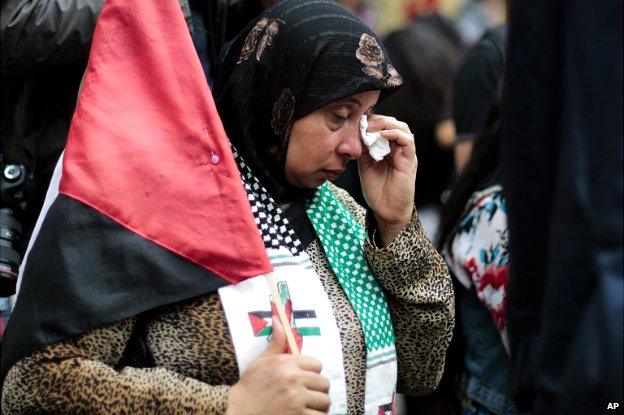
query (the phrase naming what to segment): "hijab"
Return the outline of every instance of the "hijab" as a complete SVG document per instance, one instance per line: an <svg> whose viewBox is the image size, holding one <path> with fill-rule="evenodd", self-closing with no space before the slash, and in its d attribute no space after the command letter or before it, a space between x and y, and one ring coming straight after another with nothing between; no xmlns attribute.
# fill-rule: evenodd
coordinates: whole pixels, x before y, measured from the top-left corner
<svg viewBox="0 0 624 415"><path fill-rule="evenodd" d="M295 201L307 191L290 186L285 178L285 166L288 141L294 121L328 104L361 92L379 90L382 99L402 84L401 78L388 59L388 55L381 41L372 30L337 2L328 0L284 0L271 7L249 24L222 52L214 92L217 107L231 142L247 163L256 176L278 203Z"/></svg>

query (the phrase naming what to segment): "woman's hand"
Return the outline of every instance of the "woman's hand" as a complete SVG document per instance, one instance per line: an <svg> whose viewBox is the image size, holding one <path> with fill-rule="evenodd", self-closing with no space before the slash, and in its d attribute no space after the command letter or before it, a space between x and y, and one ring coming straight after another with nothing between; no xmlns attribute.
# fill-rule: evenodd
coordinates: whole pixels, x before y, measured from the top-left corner
<svg viewBox="0 0 624 415"><path fill-rule="evenodd" d="M323 365L317 360L310 357L285 354L287 343L285 333L278 319L273 317L273 333L271 341L266 351L250 364L237 383L230 388L229 395L229 401L226 415L259 415L264 414L313 415L326 414L331 404L328 394L329 388L329 381L320 374Z"/></svg>
<svg viewBox="0 0 624 415"><path fill-rule="evenodd" d="M413 213L417 162L414 139L408 126L403 122L398 121L394 118L380 115L368 115L368 132L378 132L390 142L391 152L382 160L376 163L365 149L358 162L363 194L375 217L383 246L389 245L400 232L410 221Z"/></svg>

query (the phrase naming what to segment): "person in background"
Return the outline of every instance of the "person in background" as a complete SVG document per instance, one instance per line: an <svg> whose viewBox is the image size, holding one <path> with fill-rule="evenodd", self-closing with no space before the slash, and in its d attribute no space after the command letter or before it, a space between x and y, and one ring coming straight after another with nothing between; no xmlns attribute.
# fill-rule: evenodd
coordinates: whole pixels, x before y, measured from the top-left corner
<svg viewBox="0 0 624 415"><path fill-rule="evenodd" d="M499 155L501 128L500 92L498 92L486 116L485 123L476 135L472 154L467 164L451 189L448 199L444 206L439 246L454 276L458 325L454 342L460 342L463 346L461 352L466 380L459 387L464 399L463 406L465 415L509 415L518 413L509 392L508 381L508 342L505 319L508 261L508 243L507 210L500 181L500 160ZM462 378L452 374L455 379Z"/></svg>
<svg viewBox="0 0 624 415"><path fill-rule="evenodd" d="M7 165L24 165L27 178L21 196L21 205L11 213L22 225L22 237L16 251L23 251L42 204L55 165L64 147L70 122L75 105L79 86L87 61L92 35L103 1L99 0L78 1L71 0L38 1L8 0L2 2L0 28L2 43L1 67L3 88L2 103L1 149L3 169ZM4 200L7 195L3 194L3 208L11 203Z"/></svg>
<svg viewBox="0 0 624 415"><path fill-rule="evenodd" d="M510 261L507 317L511 352L511 385L518 404L546 415L610 413L617 401L621 412L623 396L623 329L624 325L623 220L624 158L623 139L623 2L619 0L588 1L571 0L563 2L514 1L511 6L505 87L502 150L502 178L509 209Z"/></svg>
<svg viewBox="0 0 624 415"><path fill-rule="evenodd" d="M211 89L217 74L217 64L221 50L226 43L235 37L250 22L264 10L274 4L277 0L216 0L212 1L200 0L189 0L190 10L192 18L192 39Z"/></svg>
<svg viewBox="0 0 624 415"><path fill-rule="evenodd" d="M506 20L508 5L508 0L467 0L461 12L455 21L455 26L464 44L469 47L474 45L483 35L489 27L493 27L501 24Z"/></svg>
<svg viewBox="0 0 624 415"><path fill-rule="evenodd" d="M452 173L452 145L454 138L454 127L451 118L452 91L450 86L459 68L463 51L460 40L450 24L438 14L429 14L414 21L405 28L390 34L385 40L390 56L396 64L397 69L403 74L405 85L401 90L378 106L377 111L405 120L415 134L418 154L421 160L420 168L417 179L419 191L415 202L419 208L430 205L439 206L441 193L448 186Z"/></svg>
<svg viewBox="0 0 624 415"><path fill-rule="evenodd" d="M64 147L80 84L87 61L93 30L104 0L61 0L43 1L5 0L1 6L0 32L2 51L0 60L2 88L2 122L0 128L0 168L2 188L0 211L1 244L0 255L0 339L11 315L12 301L10 296L14 293L20 263L43 202L55 166Z"/></svg>
<svg viewBox="0 0 624 415"><path fill-rule="evenodd" d="M494 99L495 92L503 74L505 59L506 33L507 29L505 24L487 30L479 42L468 52L454 81L453 90L453 104L452 115L457 133L454 146L455 160L455 169L458 174L469 160L475 134L478 129L482 126L489 107Z"/></svg>

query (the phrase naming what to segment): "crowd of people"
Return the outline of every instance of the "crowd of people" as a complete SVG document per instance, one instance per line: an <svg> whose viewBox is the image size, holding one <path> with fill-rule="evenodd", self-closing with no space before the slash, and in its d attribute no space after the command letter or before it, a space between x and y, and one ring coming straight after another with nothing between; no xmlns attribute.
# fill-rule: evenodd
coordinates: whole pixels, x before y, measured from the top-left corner
<svg viewBox="0 0 624 415"><path fill-rule="evenodd" d="M2 2L2 175L0 301L2 413L399 414L583 414L622 410L624 300L623 269L622 1L504 2L508 21L481 28L477 37L464 20L452 21L436 11L435 1L414 12L408 25L380 36L363 21L362 2L325 0L151 1L96 0L10 1ZM377 143L388 149L379 158Z"/></svg>

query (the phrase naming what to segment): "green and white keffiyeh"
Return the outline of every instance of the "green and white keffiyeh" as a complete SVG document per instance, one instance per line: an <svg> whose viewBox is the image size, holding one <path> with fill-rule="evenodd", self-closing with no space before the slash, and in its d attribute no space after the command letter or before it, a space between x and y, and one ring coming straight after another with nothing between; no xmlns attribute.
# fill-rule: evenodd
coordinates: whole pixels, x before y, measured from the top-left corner
<svg viewBox="0 0 624 415"><path fill-rule="evenodd" d="M367 352L366 395L365 409L367 413L382 406L387 396L387 387L379 383L387 382L393 384L392 392L396 381L396 356L394 332L385 296L381 288L375 279L364 257L363 246L366 240L366 232L353 216L331 191L329 184L325 183L318 190L314 198L308 205L307 213L320 240L331 266L356 313L360 321L364 334Z"/></svg>

